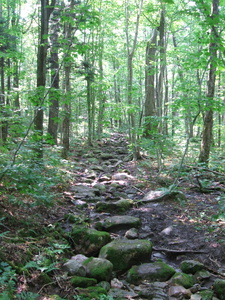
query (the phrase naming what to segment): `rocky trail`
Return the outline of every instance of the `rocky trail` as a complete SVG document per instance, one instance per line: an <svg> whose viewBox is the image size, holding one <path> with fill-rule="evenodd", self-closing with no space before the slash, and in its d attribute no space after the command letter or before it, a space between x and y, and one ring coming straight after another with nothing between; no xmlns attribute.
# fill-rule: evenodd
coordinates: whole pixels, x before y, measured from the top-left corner
<svg viewBox="0 0 225 300"><path fill-rule="evenodd" d="M45 215L46 226L59 226L65 238L70 244L73 250L69 252L65 261L59 265L59 270L55 275L55 285L47 284L41 288L41 292L46 295L59 295L65 299L152 299L156 300L177 299L207 300L225 299L225 257L224 238L225 224L221 221L213 221L213 216L218 212L218 203L217 199L221 192L214 188L210 193L203 193L195 190L192 182L188 181L186 177L179 179L180 184L177 190L171 190L167 188L174 182L173 174L159 174L157 168L146 168L143 162L135 162L131 159L128 149L128 144L123 135L115 134L90 149L77 146L71 159L74 163L71 168L74 180L68 188L62 193L64 198L59 205ZM218 184L218 175L210 174L213 178L213 182L223 188L222 180ZM44 296L39 299L59 299ZM105 298L97 295L106 294Z"/></svg>
<svg viewBox="0 0 225 300"><path fill-rule="evenodd" d="M130 160L126 141L123 136L117 134L102 142L98 148L84 154L82 149L76 155L79 159L82 172L78 173L73 184L65 194L67 201L75 206L70 209L73 216L80 215L80 208L83 214L83 218L88 220L89 228L101 232L108 232L112 241L101 239L94 245L89 241L93 233L82 233L79 238L74 244L75 252L82 255L106 258L112 262L113 266L111 286L108 286L108 295L112 295L116 299L215 299L216 295L213 290L214 281L218 278L225 279L224 246L219 241L223 234L223 225L219 226L216 234L211 234L210 229L213 225L210 217L218 208L215 199L218 195L217 191L213 194L203 194L188 189L186 185L180 187L180 192L165 192L159 190L160 185L153 176L157 177L154 170L141 171L135 163ZM187 274L192 278L188 284L181 268L185 261L189 264ZM68 215L68 221L63 224L65 230L70 231L72 227L71 220L71 215ZM195 273L197 269L192 270L192 264L199 265L198 275ZM133 269L133 265L143 266L141 270ZM168 275L164 274L168 266L172 268ZM141 241L150 241L150 245L141 244ZM112 248L106 249L104 245L109 243ZM163 263L162 267L154 264L159 262ZM217 293L220 299L224 299L221 295ZM76 261L76 255L71 261Z"/></svg>

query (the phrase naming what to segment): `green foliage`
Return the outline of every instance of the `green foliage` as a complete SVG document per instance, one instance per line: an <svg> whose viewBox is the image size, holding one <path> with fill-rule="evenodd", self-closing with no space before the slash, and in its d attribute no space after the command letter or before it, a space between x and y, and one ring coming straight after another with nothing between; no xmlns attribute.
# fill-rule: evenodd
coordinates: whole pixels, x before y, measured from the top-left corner
<svg viewBox="0 0 225 300"><path fill-rule="evenodd" d="M20 293L19 294L17 290L16 292L17 285L16 287L16 280L17 278L15 270L7 263L5 262L1 262L0 265L0 299L3 300L9 300L13 299L24 300L29 300L36 299L40 295L30 292L24 291Z"/></svg>
<svg viewBox="0 0 225 300"><path fill-rule="evenodd" d="M9 300L13 298L13 296L16 286L16 273L14 269L7 263L5 262L1 262L0 265L0 299Z"/></svg>

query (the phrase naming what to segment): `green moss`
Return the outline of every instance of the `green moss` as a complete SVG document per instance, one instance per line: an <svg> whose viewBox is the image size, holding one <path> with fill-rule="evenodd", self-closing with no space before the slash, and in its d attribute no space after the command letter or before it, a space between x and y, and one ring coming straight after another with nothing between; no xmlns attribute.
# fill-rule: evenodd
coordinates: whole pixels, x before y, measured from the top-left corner
<svg viewBox="0 0 225 300"><path fill-rule="evenodd" d="M83 289L85 288L78 288L76 289L79 295L82 296L89 297L87 298L98 300L100 299L100 295L107 295L107 291L103 288L98 286L94 287L90 287Z"/></svg>
<svg viewBox="0 0 225 300"><path fill-rule="evenodd" d="M181 261L180 267L183 272L189 274L195 274L195 273L204 269L205 269L205 266L201 263L197 261L193 260L186 260L182 262Z"/></svg>
<svg viewBox="0 0 225 300"><path fill-rule="evenodd" d="M113 269L116 271L125 271L129 269L133 265L150 260L152 249L152 243L147 240L129 240L123 239L125 240L116 240L104 246L100 251L99 257L105 258L110 261L113 265Z"/></svg>
<svg viewBox="0 0 225 300"><path fill-rule="evenodd" d="M142 280L157 281L166 281L170 279L175 273L175 271L172 267L161 261L156 261L158 262L151 263L147 263L137 266L133 266L129 271L127 277L128 282L135 284L139 284Z"/></svg>
<svg viewBox="0 0 225 300"><path fill-rule="evenodd" d="M97 284L97 280L93 278L89 278L77 276L73 276L71 279L71 283L76 287L80 287L84 288L88 287L93 286L96 284Z"/></svg>
<svg viewBox="0 0 225 300"><path fill-rule="evenodd" d="M213 291L209 290L204 290L202 291L201 291L198 293L201 297L202 300L209 300L213 299ZM222 299L221 297L220 299Z"/></svg>
<svg viewBox="0 0 225 300"><path fill-rule="evenodd" d="M194 284L194 280L192 275L187 274L179 272L175 273L171 279L172 283L175 284L180 285L186 288L189 288L193 286Z"/></svg>
<svg viewBox="0 0 225 300"><path fill-rule="evenodd" d="M98 282L103 281L108 281L112 278L111 277L113 266L110 262L104 259L91 257L89 258L83 262L83 265L86 267L88 276L97 279Z"/></svg>
<svg viewBox="0 0 225 300"><path fill-rule="evenodd" d="M217 279L214 283L213 288L218 298L222 300L225 300L225 280L219 279Z"/></svg>

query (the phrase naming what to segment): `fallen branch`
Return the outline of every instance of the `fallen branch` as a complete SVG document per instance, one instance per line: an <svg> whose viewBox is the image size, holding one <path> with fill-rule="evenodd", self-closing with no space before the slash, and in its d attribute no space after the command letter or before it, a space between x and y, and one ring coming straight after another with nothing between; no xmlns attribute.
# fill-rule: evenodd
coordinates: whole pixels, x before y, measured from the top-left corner
<svg viewBox="0 0 225 300"><path fill-rule="evenodd" d="M202 250L197 250L181 249L175 250L175 249L159 248L153 247L154 252L155 251L164 252L168 254L181 255L181 254L190 253L195 253L200 254L198 253L206 254L209 252Z"/></svg>

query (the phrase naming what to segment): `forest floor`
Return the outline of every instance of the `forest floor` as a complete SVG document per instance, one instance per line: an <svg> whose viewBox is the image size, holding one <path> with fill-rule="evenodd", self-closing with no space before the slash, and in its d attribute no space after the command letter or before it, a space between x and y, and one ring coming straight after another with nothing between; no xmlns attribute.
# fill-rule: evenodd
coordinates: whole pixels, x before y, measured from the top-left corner
<svg viewBox="0 0 225 300"><path fill-rule="evenodd" d="M29 291L42 295L39 299L47 300L49 294L57 294L66 299L73 299L69 297L76 292L63 277L60 266L74 254L67 246L67 242L63 235L62 230L69 230L69 226L64 216L73 214L76 218L77 222L91 226L92 222L91 217L94 213L94 203L89 203L85 208L75 204L71 187L81 184L97 182L106 183L109 189L114 175L118 173L128 173L131 177L122 181L120 191L129 195L137 202L126 214L141 217L142 224L139 234L141 238L150 237L154 247L153 256L161 258L171 265L178 267L180 262L185 259L195 259L203 263L212 271L221 275L225 273L225 220L217 215L220 211L219 202L223 195L225 188L225 174L214 170L200 169L196 166L184 166L182 173L179 177L177 189L186 195L186 200L176 201L172 198L164 201L154 201L150 203L141 203L141 199L150 191L155 191L161 189L168 192L177 175L176 170L168 164L160 172L151 159L146 156L141 161L133 161L127 148L127 143L123 135L116 134L100 142L92 149L78 144L70 158L74 165L69 171L73 180L68 184L62 184L53 188L59 193L53 207L48 208L41 206L31 207L8 201L8 195L7 190L0 194L0 226L1 232L8 232L0 239L1 261L7 262L17 270L15 291L19 293ZM112 154L111 158L107 159L107 155L101 157L101 153ZM24 202L30 201L29 197L24 196ZM106 191L105 198L113 196ZM37 261L40 269L33 263ZM41 276L44 272L49 276ZM207 181L207 186L203 185ZM16 195L16 190L12 192Z"/></svg>

